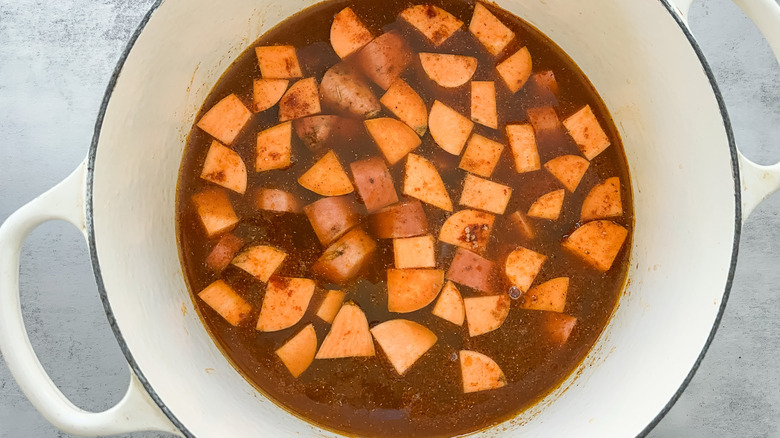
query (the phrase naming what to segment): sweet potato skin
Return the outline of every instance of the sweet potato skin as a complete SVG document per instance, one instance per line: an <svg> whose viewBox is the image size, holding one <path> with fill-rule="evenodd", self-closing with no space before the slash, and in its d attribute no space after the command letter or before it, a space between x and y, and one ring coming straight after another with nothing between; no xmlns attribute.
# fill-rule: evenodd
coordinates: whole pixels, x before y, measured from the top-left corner
<svg viewBox="0 0 780 438"><path fill-rule="evenodd" d="M221 272L228 266L235 255L243 245L243 240L230 233L229 233L222 236L207 257L205 261L206 265L214 272Z"/></svg>
<svg viewBox="0 0 780 438"><path fill-rule="evenodd" d="M398 196L394 186L393 180L386 165L384 160L378 157L374 157L354 162L350 164L355 187L367 210L370 213L392 204L398 202Z"/></svg>
<svg viewBox="0 0 780 438"><path fill-rule="evenodd" d="M369 216L369 227L371 234L380 239L391 238L399 238L412 237L426 234L428 231L428 225L426 216L421 203L417 200L409 200L384 208Z"/></svg>
<svg viewBox="0 0 780 438"><path fill-rule="evenodd" d="M365 75L383 89L387 90L412 61L412 50L399 31L394 30L381 35L369 43L355 54L355 61Z"/></svg>
<svg viewBox="0 0 780 438"><path fill-rule="evenodd" d="M446 278L456 283L469 287L486 294L492 293L494 289L493 278L495 269L494 262L486 259L472 252L462 248L458 248L447 272Z"/></svg>
<svg viewBox="0 0 780 438"><path fill-rule="evenodd" d="M379 113L381 109L379 101L371 89L365 77L353 65L342 62L328 69L323 77L320 87L320 94L323 106L327 109L343 116L362 119L374 117Z"/></svg>
<svg viewBox="0 0 780 438"><path fill-rule="evenodd" d="M376 242L372 239L360 228L354 228L328 247L323 254L312 267L313 272L334 283L342 285L355 278L371 259L376 249Z"/></svg>
<svg viewBox="0 0 780 438"><path fill-rule="evenodd" d="M351 198L347 196L340 196L338 197L326 197L306 206L303 210L310 222L320 242L326 246L344 234L359 223L360 217L357 206Z"/></svg>

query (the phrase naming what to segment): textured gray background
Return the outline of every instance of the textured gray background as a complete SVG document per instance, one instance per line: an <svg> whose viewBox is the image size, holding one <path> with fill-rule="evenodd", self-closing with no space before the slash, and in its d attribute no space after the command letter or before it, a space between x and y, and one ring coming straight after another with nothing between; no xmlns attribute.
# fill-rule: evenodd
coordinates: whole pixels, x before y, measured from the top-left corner
<svg viewBox="0 0 780 438"><path fill-rule="evenodd" d="M65 177L85 157L104 89L122 48L153 0L0 0L0 221L29 200ZM675 407L650 436L655 437L780 437L780 268L780 194L759 207L744 227L738 268L730 300L722 325L699 371ZM84 241L75 229L60 223L49 223L36 230L24 246L21 270L23 312L32 342L45 368L67 396L83 409L102 410L119 400L128 382L128 368L108 326L93 280ZM762 164L780 160L780 70L769 49L751 22L727 0L706 0L695 3L690 20L723 90L739 143L747 155ZM0 362L0 437L65 437L45 421L22 394L4 365ZM160 437L164 435L139 433L133 437Z"/></svg>

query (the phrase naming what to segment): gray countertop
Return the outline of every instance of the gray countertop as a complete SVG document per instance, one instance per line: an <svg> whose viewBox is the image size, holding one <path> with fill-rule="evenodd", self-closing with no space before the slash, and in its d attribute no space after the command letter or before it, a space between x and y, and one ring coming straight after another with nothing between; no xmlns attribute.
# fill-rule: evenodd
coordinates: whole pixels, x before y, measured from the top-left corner
<svg viewBox="0 0 780 438"><path fill-rule="evenodd" d="M85 157L103 92L123 46L153 1L149 0L0 0L0 220L65 177ZM738 267L731 295L722 324L700 369L674 408L649 436L654 437L780 437L780 236L780 194L762 204L744 226ZM23 312L31 340L44 366L65 394L77 405L88 410L103 410L120 399L129 379L129 370L106 320L91 272L85 243L76 229L61 223L48 223L34 231L24 246L21 267ZM780 161L780 68L757 29L729 0L707 0L694 3L689 21L714 70L726 100L739 144L747 156L763 164ZM22 394L4 364L0 361L0 437L66 437L42 418ZM163 434L137 433L132 437L159 437Z"/></svg>

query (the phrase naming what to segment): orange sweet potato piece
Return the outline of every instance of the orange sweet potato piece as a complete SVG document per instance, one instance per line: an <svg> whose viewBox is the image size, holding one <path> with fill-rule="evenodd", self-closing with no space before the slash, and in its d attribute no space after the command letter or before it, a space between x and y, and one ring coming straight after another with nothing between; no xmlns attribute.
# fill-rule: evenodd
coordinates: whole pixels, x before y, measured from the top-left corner
<svg viewBox="0 0 780 438"><path fill-rule="evenodd" d="M496 214L503 214L506 208L512 194L512 190L510 187L497 183L469 174L464 178L464 187L458 204L471 208L482 210Z"/></svg>
<svg viewBox="0 0 780 438"><path fill-rule="evenodd" d="M256 153L255 170L259 172L277 169L285 169L291 165L291 150L292 128L291 123L286 122L267 129L257 134L257 144Z"/></svg>
<svg viewBox="0 0 780 438"><path fill-rule="evenodd" d="M222 271L230 264L236 253L240 250L243 245L243 241L231 233L227 233L221 237L217 244L213 248L205 260L206 265L213 271L218 273Z"/></svg>
<svg viewBox="0 0 780 438"><path fill-rule="evenodd" d="M393 180L383 159L378 157L374 157L350 163L350 167L352 172L354 184L366 208L369 213L373 212L387 206L398 202L398 197L395 189Z"/></svg>
<svg viewBox="0 0 780 438"><path fill-rule="evenodd" d="M542 219L555 220L559 218L562 208L565 195L565 189L560 189L541 196L531 205L528 212L528 216L534 217Z"/></svg>
<svg viewBox="0 0 780 438"><path fill-rule="evenodd" d="M230 94L221 100L205 113L197 123L198 127L218 140L222 143L228 145L232 143L238 135L250 118L252 114L235 94Z"/></svg>
<svg viewBox="0 0 780 438"><path fill-rule="evenodd" d="M505 262L504 272L509 282L523 292L527 292L547 259L545 255L536 252L522 247L519 247L508 255Z"/></svg>
<svg viewBox="0 0 780 438"><path fill-rule="evenodd" d="M355 52L371 41L373 37L362 21L349 6L336 14L333 20L330 31L330 42L336 54L342 59Z"/></svg>
<svg viewBox="0 0 780 438"><path fill-rule="evenodd" d="M344 142L349 141L359 133L363 128L362 123L356 120L333 115L316 115L293 120L292 124L297 135L308 149L315 152L322 151L333 148Z"/></svg>
<svg viewBox="0 0 780 438"><path fill-rule="evenodd" d="M328 290L325 297L317 311L316 315L325 322L332 323L335 317L342 306L346 294L344 292L336 290Z"/></svg>
<svg viewBox="0 0 780 438"><path fill-rule="evenodd" d="M337 284L344 284L356 277L364 266L369 262L376 249L376 242L372 239L360 228L355 228L348 232L328 247L323 254L312 267L313 272L330 281Z"/></svg>
<svg viewBox="0 0 780 438"><path fill-rule="evenodd" d="M422 235L428 233L428 225L426 216L421 203L417 200L413 200L402 202L385 208L376 212L369 216L369 225L371 233L376 237L381 239L388 238L402 238Z"/></svg>
<svg viewBox="0 0 780 438"><path fill-rule="evenodd" d="M491 81L471 81L471 119L475 122L494 129L498 129L498 119L496 105L495 83Z"/></svg>
<svg viewBox="0 0 780 438"><path fill-rule="evenodd" d="M375 355L374 344L365 314L356 304L349 302L343 305L334 319L331 329L324 339L314 359L329 359L353 357L370 357Z"/></svg>
<svg viewBox="0 0 780 438"><path fill-rule="evenodd" d="M365 75L383 89L387 90L402 73L411 62L413 54L407 42L397 30L393 30L382 35L367 44L355 54L355 62L361 68Z"/></svg>
<svg viewBox="0 0 780 438"><path fill-rule="evenodd" d="M333 66L327 70L322 80L320 91L323 106L327 109L343 116L362 119L374 117L381 111L380 102L374 94L366 78L353 65L342 62Z"/></svg>
<svg viewBox="0 0 780 438"><path fill-rule="evenodd" d="M322 244L326 246L344 234L359 223L360 219L356 204L348 197L344 196L337 197L326 197L304 207L304 212L309 220L315 233Z"/></svg>
<svg viewBox="0 0 780 438"><path fill-rule="evenodd" d="M278 103L286 91L290 81L286 79L272 79L262 78L260 79L255 79L253 83L253 109L255 113L261 112L271 108Z"/></svg>
<svg viewBox="0 0 780 438"><path fill-rule="evenodd" d="M588 194L583 202L581 210L581 221L586 222L596 219L600 219L618 217L622 216L623 212L620 181L618 177L612 177L593 187Z"/></svg>
<svg viewBox="0 0 780 438"><path fill-rule="evenodd" d="M458 326L462 326L465 320L465 309L463 299L456 286L451 281L447 281L444 286L432 310L433 315L448 321Z"/></svg>
<svg viewBox="0 0 780 438"><path fill-rule="evenodd" d="M495 219L494 215L474 210L466 209L458 212L450 216L442 226L439 236L440 241L480 253L485 251Z"/></svg>
<svg viewBox="0 0 780 438"><path fill-rule="evenodd" d="M441 87L450 88L460 87L470 80L476 70L478 62L476 58L468 56L436 53L420 53L419 56L423 70L429 78Z"/></svg>
<svg viewBox="0 0 780 438"><path fill-rule="evenodd" d="M302 278L272 277L268 282L262 304L256 330L266 332L278 331L291 327L301 320L307 309L314 292L316 284L313 280Z"/></svg>
<svg viewBox="0 0 780 438"><path fill-rule="evenodd" d="M446 278L454 282L477 290L484 293L492 293L493 287L494 263L468 250L462 248L458 248L447 272Z"/></svg>
<svg viewBox="0 0 780 438"><path fill-rule="evenodd" d="M403 185L403 194L417 199L428 204L447 211L452 211L452 203L443 181L434 165L426 159L418 155L409 153L405 167Z"/></svg>
<svg viewBox="0 0 780 438"><path fill-rule="evenodd" d="M300 202L295 196L288 192L277 189L260 188L255 195L255 205L257 209L278 212L301 213L302 210Z"/></svg>
<svg viewBox="0 0 780 438"><path fill-rule="evenodd" d="M410 152L420 145L421 141L413 129L404 123L398 120L390 118L377 118L364 121L367 130L388 162L393 165L402 159Z"/></svg>
<svg viewBox="0 0 780 438"><path fill-rule="evenodd" d="M542 329L552 343L562 345L566 343L577 322L577 318L572 316L561 313L548 312L544 312L542 319Z"/></svg>
<svg viewBox="0 0 780 438"><path fill-rule="evenodd" d="M429 115L428 124L431 135L438 146L447 152L453 155L460 155L460 154L472 131L474 123L466 117L444 104L436 100L434 102Z"/></svg>
<svg viewBox="0 0 780 438"><path fill-rule="evenodd" d="M563 121L564 125L584 156L590 161L610 146L610 141L595 115L588 104Z"/></svg>
<svg viewBox="0 0 780 438"><path fill-rule="evenodd" d="M600 220L587 223L579 227L564 240L563 247L579 257L599 271L605 272L610 269L628 234L628 230L622 226L610 221Z"/></svg>
<svg viewBox="0 0 780 438"><path fill-rule="evenodd" d="M237 225L239 220L233 208L229 198L225 190L220 188L210 187L192 196L192 200L201 223L204 228L208 238L212 238L226 232L230 231Z"/></svg>
<svg viewBox="0 0 780 438"><path fill-rule="evenodd" d="M393 244L395 267L399 269L414 268L433 268L436 264L434 244L434 238L429 234L424 236L394 239Z"/></svg>
<svg viewBox="0 0 780 438"><path fill-rule="evenodd" d="M467 325L469 330L469 336L474 337L493 331L501 327L509 313L510 307L510 300L508 295L505 294L501 295L496 295L464 298L464 302Z"/></svg>
<svg viewBox="0 0 780 438"><path fill-rule="evenodd" d="M354 188L349 178L343 168L337 156L333 151L329 151L298 179L298 183L305 188L313 192L323 196L336 196L345 195L353 192Z"/></svg>
<svg viewBox="0 0 780 438"><path fill-rule="evenodd" d="M499 55L514 38L515 34L486 8L481 3L477 2L475 6L471 21L469 25L469 30L474 36L485 48L489 53L495 56Z"/></svg>
<svg viewBox="0 0 780 438"><path fill-rule="evenodd" d="M507 384L507 380L503 372L495 361L483 354L477 352L465 350L461 350L459 354L460 359L463 393L469 393L501 388Z"/></svg>
<svg viewBox="0 0 780 438"><path fill-rule="evenodd" d="M517 173L524 173L532 171L539 170L541 166L536 139L533 126L529 124L513 124L506 126L506 132L511 152L514 159L515 166Z"/></svg>
<svg viewBox="0 0 780 438"><path fill-rule="evenodd" d="M531 108L527 110L527 115L529 120L535 131L537 137L544 135L548 135L560 131L562 126L555 109L549 106L543 107Z"/></svg>
<svg viewBox="0 0 780 438"><path fill-rule="evenodd" d="M205 180L212 182L241 194L245 193L247 182L247 174L246 167L242 159L236 152L214 140L209 149L206 156L200 177Z"/></svg>
<svg viewBox="0 0 780 438"><path fill-rule="evenodd" d="M589 161L576 155L564 155L555 158L545 163L544 167L557 179L558 179L569 192L575 192L581 180L589 166Z"/></svg>
<svg viewBox="0 0 780 438"><path fill-rule="evenodd" d="M277 349L275 353L280 359L294 378L298 377L312 364L317 348L317 337L313 324L307 324L303 329L290 339L281 347Z"/></svg>
<svg viewBox="0 0 780 438"><path fill-rule="evenodd" d="M258 59L258 64L263 78L274 79L282 79L299 78L303 76L298 60L295 47L289 46L264 46L255 48L256 55Z"/></svg>
<svg viewBox="0 0 780 438"><path fill-rule="evenodd" d="M566 304L566 298L569 285L569 277L558 277L534 287L524 293L519 301L520 307L530 310L535 310L557 312L563 312Z"/></svg>
<svg viewBox="0 0 780 438"><path fill-rule="evenodd" d="M459 168L486 178L491 176L499 160L504 147L502 144L486 138L477 134L473 134L470 139L460 162Z"/></svg>
<svg viewBox="0 0 780 438"><path fill-rule="evenodd" d="M511 215L510 219L517 230L524 239L529 240L534 239L535 235L533 228L530 224L525 215L521 211L517 211Z"/></svg>
<svg viewBox="0 0 780 438"><path fill-rule="evenodd" d="M246 302L241 296L226 283L222 280L217 280L202 290L198 295L201 299L229 323L234 326L241 324L249 315L252 309L251 305Z"/></svg>
<svg viewBox="0 0 780 438"><path fill-rule="evenodd" d="M399 119L405 123L416 132L418 136L422 137L425 133L427 129L427 124L428 114L426 106L420 95L403 80L399 78L388 88L385 94L381 97L380 102L386 107Z"/></svg>
<svg viewBox="0 0 780 438"><path fill-rule="evenodd" d="M318 85L315 78L311 77L309 78L301 79L291 85L279 101L279 121L282 122L321 113L321 108Z"/></svg>
<svg viewBox="0 0 780 438"><path fill-rule="evenodd" d="M511 92L515 93L521 89L531 75L533 65L530 53L525 46L511 56L499 63L496 67L497 72Z"/></svg>
<svg viewBox="0 0 780 438"><path fill-rule="evenodd" d="M547 105L558 106L558 101L559 87L552 70L546 70L532 75L526 85L526 89L530 97L535 105Z"/></svg>
<svg viewBox="0 0 780 438"><path fill-rule="evenodd" d="M437 296L444 282L444 271L436 269L387 269L388 307L389 312L404 313L416 311L430 304Z"/></svg>
<svg viewBox="0 0 780 438"><path fill-rule="evenodd" d="M430 41L435 46L439 46L463 26L463 22L448 12L434 5L427 4L412 6L402 11L399 16L410 24Z"/></svg>
<svg viewBox="0 0 780 438"><path fill-rule="evenodd" d="M398 375L403 376L411 366L437 342L437 337L431 330L415 322L402 319L395 319L386 321L377 325L370 330L380 347Z"/></svg>
<svg viewBox="0 0 780 438"><path fill-rule="evenodd" d="M270 246L258 245L246 249L240 253L232 260L231 264L247 272L262 282L268 282L269 279L282 263L286 257L286 253L276 248Z"/></svg>

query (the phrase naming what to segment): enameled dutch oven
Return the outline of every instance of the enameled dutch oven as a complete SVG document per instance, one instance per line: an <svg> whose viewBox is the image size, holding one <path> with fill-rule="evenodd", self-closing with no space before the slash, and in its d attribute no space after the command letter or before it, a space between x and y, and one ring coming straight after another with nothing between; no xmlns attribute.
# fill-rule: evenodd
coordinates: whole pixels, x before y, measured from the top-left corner
<svg viewBox="0 0 780 438"><path fill-rule="evenodd" d="M69 178L13 214L0 229L0 349L20 387L46 419L66 432L83 435L104 435L140 430L159 430L197 437L333 436L286 412L253 388L225 359L200 322L185 285L176 244L174 203L177 175L187 135L202 101L231 61L259 36L286 17L314 3L310 0L260 1L158 0L133 36L112 77L101 108L88 158ZM608 107L623 139L631 172L636 220L628 285L609 324L586 359L564 383L541 402L502 425L477 433L481 436L560 437L625 437L645 434L663 416L690 380L718 325L732 281L742 221L757 204L780 185L780 165L764 167L751 163L737 151L723 101L709 68L685 22L690 0L501 0L498 4L541 30L569 54L591 80ZM50 380L32 350L22 319L18 290L19 250L26 235L42 222L62 218L80 228L88 241L95 275L108 318L134 375L127 393L113 409L99 413L86 412L72 405ZM780 6L773 0L735 0L762 31L780 56Z"/></svg>

